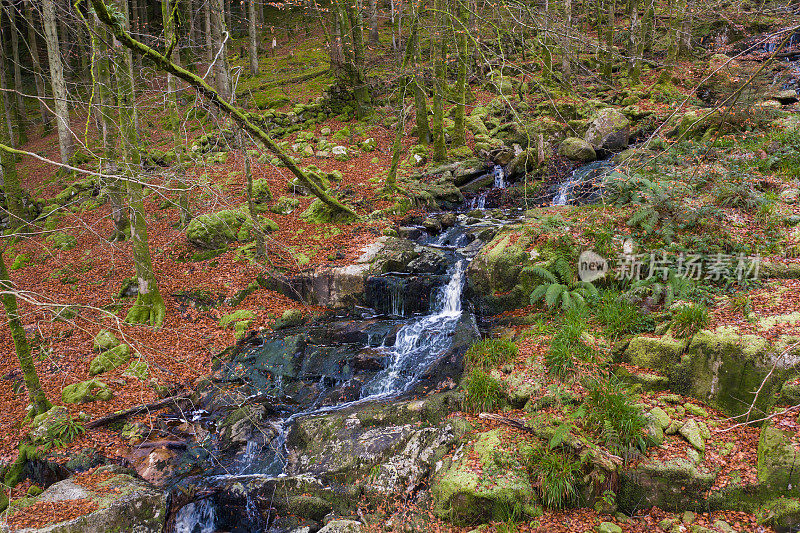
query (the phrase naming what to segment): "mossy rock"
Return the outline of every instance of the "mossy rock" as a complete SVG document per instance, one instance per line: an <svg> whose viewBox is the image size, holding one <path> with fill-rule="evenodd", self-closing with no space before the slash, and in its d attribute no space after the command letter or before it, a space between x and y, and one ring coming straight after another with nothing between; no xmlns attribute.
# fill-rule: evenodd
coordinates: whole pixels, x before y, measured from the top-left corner
<svg viewBox="0 0 800 533"><path fill-rule="evenodd" d="M431 483L431 494L434 500L434 513L439 517L450 521L459 526L466 526L504 519L509 510L532 508L536 502L536 496L529 477L516 450L503 436L501 430L497 429L480 434L474 442L466 446L444 464L435 475ZM478 472L472 463L473 458L479 463Z"/></svg>
<svg viewBox="0 0 800 533"><path fill-rule="evenodd" d="M274 213L283 215L287 215L294 211L300 204L300 200L295 198L291 198L286 196L281 196L273 205L269 207L269 210Z"/></svg>
<svg viewBox="0 0 800 533"><path fill-rule="evenodd" d="M768 422L762 429L758 445L757 475L759 481L768 492L776 496L800 496L800 457L792 442L794 432L781 430Z"/></svg>
<svg viewBox="0 0 800 533"><path fill-rule="evenodd" d="M272 327L275 330L298 326L305 322L303 311L299 309L290 309L283 312L282 316L276 320Z"/></svg>
<svg viewBox="0 0 800 533"><path fill-rule="evenodd" d="M353 217L346 213L334 209L323 202L319 199L315 199L312 204L300 215L309 222L317 224L334 223L344 223L352 221Z"/></svg>
<svg viewBox="0 0 800 533"><path fill-rule="evenodd" d="M252 310L242 309L226 315L220 318L219 322L219 326L224 329L228 328L233 324L237 322L244 321L251 321L255 318L255 314Z"/></svg>
<svg viewBox="0 0 800 533"><path fill-rule="evenodd" d="M332 511L333 507L328 501L318 497L310 495L299 495L289 499L288 506L292 513L300 517L309 519L319 521Z"/></svg>
<svg viewBox="0 0 800 533"><path fill-rule="evenodd" d="M92 376L106 372L121 366L130 360L131 349L129 345L125 344L121 344L96 356L92 361L90 365L90 375Z"/></svg>
<svg viewBox="0 0 800 533"><path fill-rule="evenodd" d="M62 390L62 401L65 403L85 403L98 400L103 401L108 401L113 397L113 393L106 383L93 379L69 385Z"/></svg>
<svg viewBox="0 0 800 533"><path fill-rule="evenodd" d="M120 345L120 342L114 334L107 329L103 329L97 333L93 340L93 349L100 352L112 349Z"/></svg>
<svg viewBox="0 0 800 533"><path fill-rule="evenodd" d="M783 497L769 502L762 506L758 515L760 516L759 523L772 527L780 533L788 533L797 530L800 525L800 501L796 498Z"/></svg>
<svg viewBox="0 0 800 533"><path fill-rule="evenodd" d="M149 365L144 361L133 361L122 375L133 377L142 381L144 381L149 375Z"/></svg>
<svg viewBox="0 0 800 533"><path fill-rule="evenodd" d="M271 201L273 198L272 193L269 187L267 180L263 178L260 178L253 181L252 192L253 201L256 203L265 203Z"/></svg>
<svg viewBox="0 0 800 533"><path fill-rule="evenodd" d="M636 337L630 341L623 355L623 359L630 364L641 367L659 371L666 371L676 364L680 362L682 354L686 346L686 342L668 337L661 338L641 337Z"/></svg>
<svg viewBox="0 0 800 533"><path fill-rule="evenodd" d="M237 233L247 219L246 215L241 210L224 210L218 212L201 215L193 218L186 230L187 239L193 244L199 247L210 250L223 248L230 242L237 241Z"/></svg>
<svg viewBox="0 0 800 533"><path fill-rule="evenodd" d="M70 250L74 248L77 244L77 240L74 236L58 231L47 236L45 240L50 243L54 245L55 248L62 250Z"/></svg>
<svg viewBox="0 0 800 533"><path fill-rule="evenodd" d="M592 145L588 142L582 139L571 137L564 139L558 149L558 154L563 156L571 160L583 162L590 162L597 159L596 153Z"/></svg>
<svg viewBox="0 0 800 533"><path fill-rule="evenodd" d="M59 429L71 423L72 419L67 408L63 406L53 406L46 412L36 415L31 423L31 429L29 433L29 437L34 444L43 444L51 441L53 437L56 437Z"/></svg>
<svg viewBox="0 0 800 533"><path fill-rule="evenodd" d="M715 477L713 473L700 469L687 459L674 459L664 462L654 459L648 460L637 466L620 472L618 504L623 512L633 512L638 509L657 507L663 510L675 512L690 509L702 509L706 507L706 496L714 483Z"/></svg>

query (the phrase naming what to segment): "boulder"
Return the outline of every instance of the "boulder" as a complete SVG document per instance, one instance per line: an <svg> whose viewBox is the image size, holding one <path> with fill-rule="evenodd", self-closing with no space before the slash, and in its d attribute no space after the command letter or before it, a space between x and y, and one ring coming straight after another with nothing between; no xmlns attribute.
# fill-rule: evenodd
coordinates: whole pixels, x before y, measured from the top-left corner
<svg viewBox="0 0 800 533"><path fill-rule="evenodd" d="M500 429L481 433L474 441L459 448L435 475L431 483L431 494L434 500L434 513L441 518L449 520L457 525L464 526L489 522L493 519L502 520L509 509L531 507L536 503L536 496L529 477L514 447L504 440Z"/></svg>
<svg viewBox="0 0 800 533"><path fill-rule="evenodd" d="M800 458L793 444L794 432L781 430L770 423L765 425L762 429L758 445L758 455L757 468L758 480L768 492L777 496L800 496Z"/></svg>
<svg viewBox="0 0 800 533"><path fill-rule="evenodd" d="M65 403L82 403L100 400L105 401L109 400L113 397L113 393L109 387L104 383L93 379L66 386L62 390L62 401Z"/></svg>
<svg viewBox="0 0 800 533"><path fill-rule="evenodd" d="M667 369L671 389L676 392L694 397L730 416L738 416L747 412L755 399L755 406L751 413L751 418L760 418L766 415L775 401L776 395L791 370L799 363L791 358L780 358L776 350L763 338L755 335L742 335L724 328L713 331L704 330L696 334L678 363ZM760 389L757 398L754 392Z"/></svg>
<svg viewBox="0 0 800 533"><path fill-rule="evenodd" d="M705 444L699 425L694 419L690 419L681 426L679 432L698 452L705 452Z"/></svg>
<svg viewBox="0 0 800 533"><path fill-rule="evenodd" d="M592 121L584 137L585 141L598 148L611 151L619 151L624 150L628 145L630 132L630 121L620 112L613 108L606 108L599 111L597 115Z"/></svg>
<svg viewBox="0 0 800 533"><path fill-rule="evenodd" d="M130 346L126 344L121 344L96 356L91 362L89 372L91 377L92 376L109 371L123 365L129 361L131 352Z"/></svg>
<svg viewBox="0 0 800 533"><path fill-rule="evenodd" d="M93 340L93 349L96 351L105 351L114 348L120 344L120 342L113 333L106 329L103 329L97 334Z"/></svg>
<svg viewBox="0 0 800 533"><path fill-rule="evenodd" d="M654 459L646 461L634 468L624 470L620 473L619 506L621 510L627 513L656 506L662 510L675 512L684 510L706 508L706 494L714 483L715 477L713 473L700 469L687 459L674 459L663 462Z"/></svg>
<svg viewBox="0 0 800 533"><path fill-rule="evenodd" d="M244 210L237 209L233 210L227 210L201 215L192 219L186 230L187 238L191 244L204 249L214 250L226 247L229 243L238 241L245 242L252 239L252 222ZM259 221L264 231L273 231L277 229L277 224L269 219L259 217Z"/></svg>
<svg viewBox="0 0 800 533"><path fill-rule="evenodd" d="M269 207L269 210L274 213L284 215L288 215L298 207L300 203L299 199L281 196L274 204Z"/></svg>
<svg viewBox="0 0 800 533"><path fill-rule="evenodd" d="M305 318L301 309L290 309L283 312L282 316L276 320L272 327L274 330L298 326L305 322Z"/></svg>
<svg viewBox="0 0 800 533"><path fill-rule="evenodd" d="M325 526L318 531L318 533L361 533L361 523L353 520L332 520Z"/></svg>
<svg viewBox="0 0 800 533"><path fill-rule="evenodd" d="M49 442L54 438L60 437L59 434L63 428L71 423L72 419L67 408L63 406L53 406L47 411L36 416L31 423L31 430L29 433L29 437L34 444L43 444Z"/></svg>
<svg viewBox="0 0 800 533"><path fill-rule="evenodd" d="M787 105L798 102L798 94L796 90L790 89L778 91L770 95L772 99L773 99L784 105Z"/></svg>
<svg viewBox="0 0 800 533"><path fill-rule="evenodd" d="M97 469L92 476L96 481L87 487L72 478L53 484L37 497L27 498L14 502L11 512L4 524L0 526L2 532L29 533L106 533L116 531L123 531L131 533L161 533L165 526L167 506L167 494L157 490L148 483L133 476L128 470L115 466L105 466ZM42 523L35 527L13 527L15 513L35 505L46 506L49 512L42 516Z"/></svg>
<svg viewBox="0 0 800 533"><path fill-rule="evenodd" d="M590 143L581 139L572 137L568 137L559 145L558 154L563 156L571 160L585 162L590 162L597 159L596 152Z"/></svg>
<svg viewBox="0 0 800 533"><path fill-rule="evenodd" d="M662 338L642 337L636 337L630 341L623 355L624 361L636 366L661 371L666 371L674 365L680 362L682 353L686 345L685 341L677 340L667 337Z"/></svg>

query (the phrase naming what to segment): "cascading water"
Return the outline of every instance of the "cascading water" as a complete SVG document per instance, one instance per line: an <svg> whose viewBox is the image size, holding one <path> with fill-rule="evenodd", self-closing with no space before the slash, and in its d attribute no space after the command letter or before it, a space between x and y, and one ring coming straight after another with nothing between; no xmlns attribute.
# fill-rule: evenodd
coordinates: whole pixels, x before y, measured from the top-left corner
<svg viewBox="0 0 800 533"><path fill-rule="evenodd" d="M556 185L553 189L553 195L552 206L559 206L572 205L578 203L590 203L598 199L602 190L605 179L616 167L612 160L602 160L590 163L573 170L568 178Z"/></svg>
<svg viewBox="0 0 800 533"><path fill-rule="evenodd" d="M426 367L450 346L447 341L462 313L461 296L464 282L465 260L460 260L454 266L448 284L441 289L437 309L434 313L403 326L397 333L395 344L391 351L391 362L373 381L362 389L362 399L369 399L404 392L416 382L415 372Z"/></svg>
<svg viewBox="0 0 800 533"><path fill-rule="evenodd" d="M287 436L297 418L319 415L374 400L391 398L409 391L418 383L423 373L436 361L451 350L454 335L464 317L461 302L468 260L453 250L466 242L461 228L453 228L443 237L431 237L428 244L446 249L446 253L452 263L447 272L447 283L437 289L428 315L409 319L391 336L385 337L381 345L376 347L371 333L366 338L366 345L383 350L386 354L386 363L383 369L377 372L364 384L357 399L324 406L322 392L298 412L271 422L275 431L271 439L248 440L244 451L238 456L236 468L227 470L224 474L208 476L204 478L212 483L226 483L256 478L264 480L282 478L286 469L289 454L286 446ZM213 501L204 499L181 508L176 517L174 533L211 533L226 520L219 517ZM241 516L243 531L263 531L263 525L256 520L258 514L252 511L253 504L248 494ZM390 297L393 316L402 316L403 285L398 283L398 298ZM321 376L319 390L324 390L327 376Z"/></svg>

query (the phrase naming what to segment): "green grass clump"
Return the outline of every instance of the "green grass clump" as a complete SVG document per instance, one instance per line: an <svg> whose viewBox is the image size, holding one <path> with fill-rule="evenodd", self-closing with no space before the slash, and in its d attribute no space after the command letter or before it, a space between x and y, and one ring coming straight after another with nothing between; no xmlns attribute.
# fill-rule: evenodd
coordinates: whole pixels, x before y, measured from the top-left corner
<svg viewBox="0 0 800 533"><path fill-rule="evenodd" d="M574 503L578 497L578 488L580 477L581 464L572 456L556 451L544 448L535 448L528 453L526 459L527 468L531 475L536 479L542 502L545 506L551 509L561 509Z"/></svg>
<svg viewBox="0 0 800 533"><path fill-rule="evenodd" d="M465 410L473 412L494 411L503 406L504 402L503 387L501 382L494 378L485 370L478 368L473 368L470 372L466 380L464 387L466 393L464 403Z"/></svg>
<svg viewBox="0 0 800 533"><path fill-rule="evenodd" d="M674 314L670 325L673 335L679 338L684 338L691 337L699 331L707 327L710 323L710 316L707 308L703 305L692 304L681 306Z"/></svg>
<svg viewBox="0 0 800 533"><path fill-rule="evenodd" d="M585 419L588 428L597 432L605 446L610 452L621 456L626 462L646 450L648 443L645 432L648 423L640 409L636 404L635 399L623 386L620 382L614 379L600 378L588 382L585 400L586 412Z"/></svg>
<svg viewBox="0 0 800 533"><path fill-rule="evenodd" d="M732 207L747 210L755 210L764 202L764 198L748 183L744 182L723 182L716 186L712 192L715 198L716 205L727 207Z"/></svg>
<svg viewBox="0 0 800 533"><path fill-rule="evenodd" d="M465 360L469 368L489 369L513 361L518 354L518 348L513 342L507 339L484 339L473 344L467 351L465 355Z"/></svg>
<svg viewBox="0 0 800 533"><path fill-rule="evenodd" d="M573 370L576 356L584 359L592 354L592 349L584 344L581 338L587 326L585 314L580 310L573 309L566 313L563 325L552 338L550 347L545 356L548 372L559 377L565 377Z"/></svg>
<svg viewBox="0 0 800 533"><path fill-rule="evenodd" d="M612 291L604 291L593 302L592 308L593 314L603 327L604 335L612 341L626 335L631 335L651 330L654 325L652 319L647 317L640 309L616 292Z"/></svg>

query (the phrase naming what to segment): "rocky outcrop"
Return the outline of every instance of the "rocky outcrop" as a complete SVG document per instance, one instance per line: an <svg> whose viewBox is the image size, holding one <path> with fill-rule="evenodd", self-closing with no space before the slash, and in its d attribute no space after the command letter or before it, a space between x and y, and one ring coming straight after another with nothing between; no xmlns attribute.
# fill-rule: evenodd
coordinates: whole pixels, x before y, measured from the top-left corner
<svg viewBox="0 0 800 533"><path fill-rule="evenodd" d="M613 108L606 108L599 111L597 115L592 121L584 137L585 141L596 147L604 150L617 152L623 150L628 147L630 132L630 121L620 112Z"/></svg>
<svg viewBox="0 0 800 533"><path fill-rule="evenodd" d="M90 478L91 484L87 485L72 478L53 484L36 498L24 498L13 503L8 522L0 527L2 532L29 533L107 533L117 531L136 533L161 533L165 525L167 496L142 480L136 478L127 470L113 466L98 468ZM23 512L26 507L47 505L52 522L35 527L12 528L14 513ZM73 511L71 518L59 522L59 509ZM86 509L85 513L75 517L74 508Z"/></svg>
<svg viewBox="0 0 800 533"><path fill-rule="evenodd" d="M700 469L687 459L674 459L663 462L653 459L644 462L636 468L625 470L620 473L619 508L628 514L638 510L654 507L669 511L704 508L707 502L706 495L713 484L715 477L713 473Z"/></svg>

